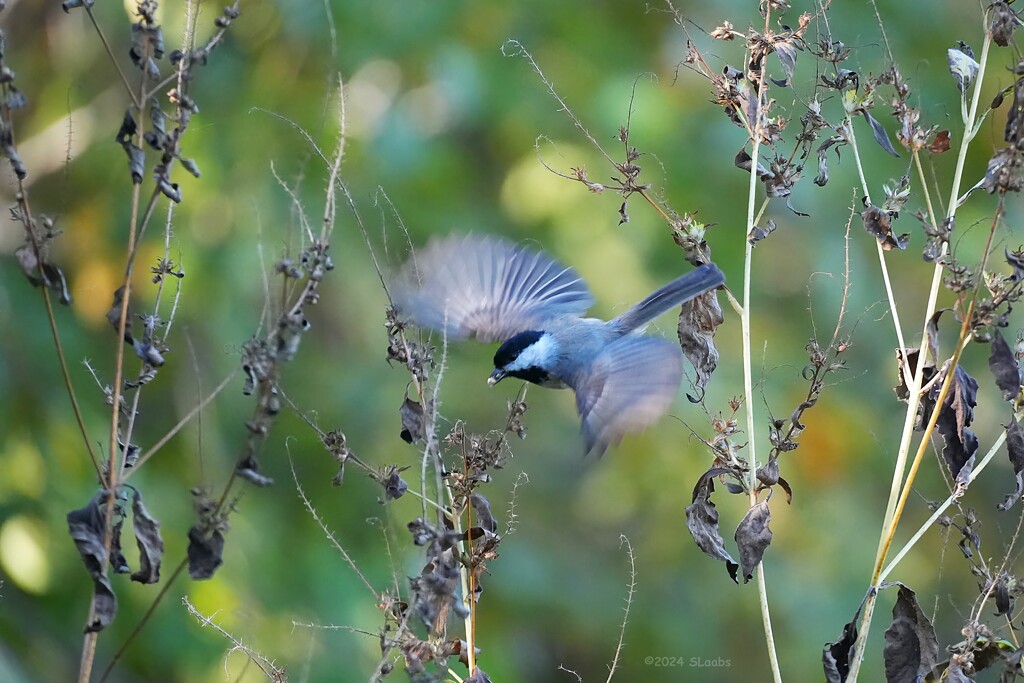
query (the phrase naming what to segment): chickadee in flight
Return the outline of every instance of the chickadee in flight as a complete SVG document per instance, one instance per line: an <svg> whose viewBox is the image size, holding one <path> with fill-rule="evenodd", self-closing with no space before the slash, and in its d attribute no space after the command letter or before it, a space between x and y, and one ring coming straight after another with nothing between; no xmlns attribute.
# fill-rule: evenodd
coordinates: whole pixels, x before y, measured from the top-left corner
<svg viewBox="0 0 1024 683"><path fill-rule="evenodd" d="M725 277L715 264L705 264L660 288L627 311L610 321L580 317L593 304L593 296L577 272L544 254L498 238L454 235L433 241L410 260L395 283L393 295L398 310L420 326L445 332L449 340L473 337L482 342L503 341L495 354L489 385L511 376L549 388L573 388L587 453L602 454L610 445L617 444L626 432L641 430L656 421L669 409L681 382L682 362L680 346L665 339L641 334L642 328L663 313L723 284Z"/></svg>

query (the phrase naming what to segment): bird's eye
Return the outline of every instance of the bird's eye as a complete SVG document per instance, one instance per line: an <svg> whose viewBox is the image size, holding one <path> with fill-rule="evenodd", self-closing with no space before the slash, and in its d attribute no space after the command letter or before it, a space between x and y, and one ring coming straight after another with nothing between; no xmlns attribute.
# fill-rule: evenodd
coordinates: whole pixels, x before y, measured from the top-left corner
<svg viewBox="0 0 1024 683"><path fill-rule="evenodd" d="M516 361L522 352L524 350L539 340L544 333L540 331L525 331L510 338L501 345L495 354L494 359L494 363L495 367L504 367Z"/></svg>

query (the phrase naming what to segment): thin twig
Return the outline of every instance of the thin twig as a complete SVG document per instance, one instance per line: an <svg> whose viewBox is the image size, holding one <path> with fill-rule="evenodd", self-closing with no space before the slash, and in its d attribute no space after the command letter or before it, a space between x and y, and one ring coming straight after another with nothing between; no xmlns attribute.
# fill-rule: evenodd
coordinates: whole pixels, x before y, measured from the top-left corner
<svg viewBox="0 0 1024 683"><path fill-rule="evenodd" d="M380 596L359 568L355 561L340 543L319 515L304 491L299 481L290 450L286 444L290 468L297 493L307 510L332 544L339 552L345 561L370 592L375 600Z"/></svg>
<svg viewBox="0 0 1024 683"><path fill-rule="evenodd" d="M133 104L136 109L141 109L141 105L137 95L133 90L131 85L126 75L122 69L101 27L97 21L90 4L86 3L83 6L110 60L118 74Z"/></svg>
<svg viewBox="0 0 1024 683"><path fill-rule="evenodd" d="M150 458L158 452L182 429L225 389L238 372L237 366L226 377L211 393L198 404L162 437L142 455L137 460L134 467L126 471L122 482L126 481Z"/></svg>
<svg viewBox="0 0 1024 683"><path fill-rule="evenodd" d="M903 350L907 348L904 338L887 263L885 259L885 253L880 242L875 239L875 244L889 308L892 317L899 348ZM852 120L847 113L845 124L861 184L861 188L867 203L871 205L870 192L861 161L859 150ZM912 376L909 363L904 356L903 360L905 376Z"/></svg>
<svg viewBox="0 0 1024 683"><path fill-rule="evenodd" d="M625 544L630 564L630 581L627 588L627 593L623 619L621 624L619 636L616 648L612 661L609 666L609 673L606 679L606 683L611 683L613 677L618 666L623 647L626 628L628 622L630 610L636 589L636 566L634 550L628 538L624 535L620 535L620 547Z"/></svg>
<svg viewBox="0 0 1024 683"><path fill-rule="evenodd" d="M551 96L558 102L561 111L567 115L575 126L594 146L611 165L617 166L616 162L611 157L572 111L530 53L518 40L508 39L501 47L502 55L509 57L522 57L527 60L538 75Z"/></svg>
<svg viewBox="0 0 1024 683"><path fill-rule="evenodd" d="M165 579L164 583L160 590L152 600L149 606L132 631L117 650L99 678L98 683L105 683L111 673L132 642L143 629L160 603L176 580L187 565L187 558L183 558L175 568L171 575Z"/></svg>
<svg viewBox="0 0 1024 683"><path fill-rule="evenodd" d="M182 601L189 613L203 626L209 626L233 643L233 648L228 652L240 651L264 673L266 677L272 681L286 681L284 669L279 668L275 663L245 644L239 639L213 621L213 615L207 616L200 613L190 601L187 596L183 596Z"/></svg>

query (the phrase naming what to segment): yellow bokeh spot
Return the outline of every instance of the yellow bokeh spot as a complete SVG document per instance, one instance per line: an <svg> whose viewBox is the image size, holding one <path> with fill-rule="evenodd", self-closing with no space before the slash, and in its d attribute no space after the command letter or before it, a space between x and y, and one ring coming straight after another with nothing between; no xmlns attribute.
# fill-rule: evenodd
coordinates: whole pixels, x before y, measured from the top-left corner
<svg viewBox="0 0 1024 683"><path fill-rule="evenodd" d="M524 223L539 222L570 214L580 201L588 198L586 191L557 176L540 162L535 154L528 154L516 164L508 174L501 189L501 201L506 212L515 219ZM580 147L562 143L542 143L541 152L546 163L560 172L570 173L569 167L574 164L567 160L589 158Z"/></svg>
<svg viewBox="0 0 1024 683"><path fill-rule="evenodd" d="M214 622L230 632L236 629L241 625L245 626L244 621L240 617L241 604L236 593L229 586L226 582L220 579L216 575L211 580L195 582L189 591L188 598L200 614L212 618Z"/></svg>
<svg viewBox="0 0 1024 683"><path fill-rule="evenodd" d="M110 260L95 258L84 262L72 284L72 292L74 299L74 307L83 321L94 327L108 324L106 318L113 301L113 293L118 287L118 276Z"/></svg>
<svg viewBox="0 0 1024 683"><path fill-rule="evenodd" d="M45 527L37 520L23 516L16 516L7 520L0 529L0 565L11 580L17 587L28 593L41 594L48 589L50 578L50 564L45 554L46 538Z"/></svg>
<svg viewBox="0 0 1024 683"><path fill-rule="evenodd" d="M0 491L20 494L29 498L38 499L43 492L45 479L45 465L41 454L34 444L25 439L17 437L10 437L4 445L3 449L5 460L5 475L0 482Z"/></svg>

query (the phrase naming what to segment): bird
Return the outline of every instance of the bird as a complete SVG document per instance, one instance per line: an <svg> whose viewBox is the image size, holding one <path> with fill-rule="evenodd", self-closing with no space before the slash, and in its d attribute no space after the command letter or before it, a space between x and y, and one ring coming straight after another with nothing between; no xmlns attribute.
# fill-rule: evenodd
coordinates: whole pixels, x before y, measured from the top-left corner
<svg viewBox="0 0 1024 683"><path fill-rule="evenodd" d="M444 333L448 340L472 338L485 343L500 342L487 383L493 386L509 376L548 388L570 388L574 391L586 454L600 455L630 432L641 431L663 417L677 394L682 374L681 347L664 338L643 334L643 328L663 313L724 284L724 273L713 263L703 264L660 288L613 320L582 317L595 301L586 283L574 268L567 267L544 252L497 237L469 234L434 238L402 267L392 285L392 302L401 317L421 327Z"/></svg>

